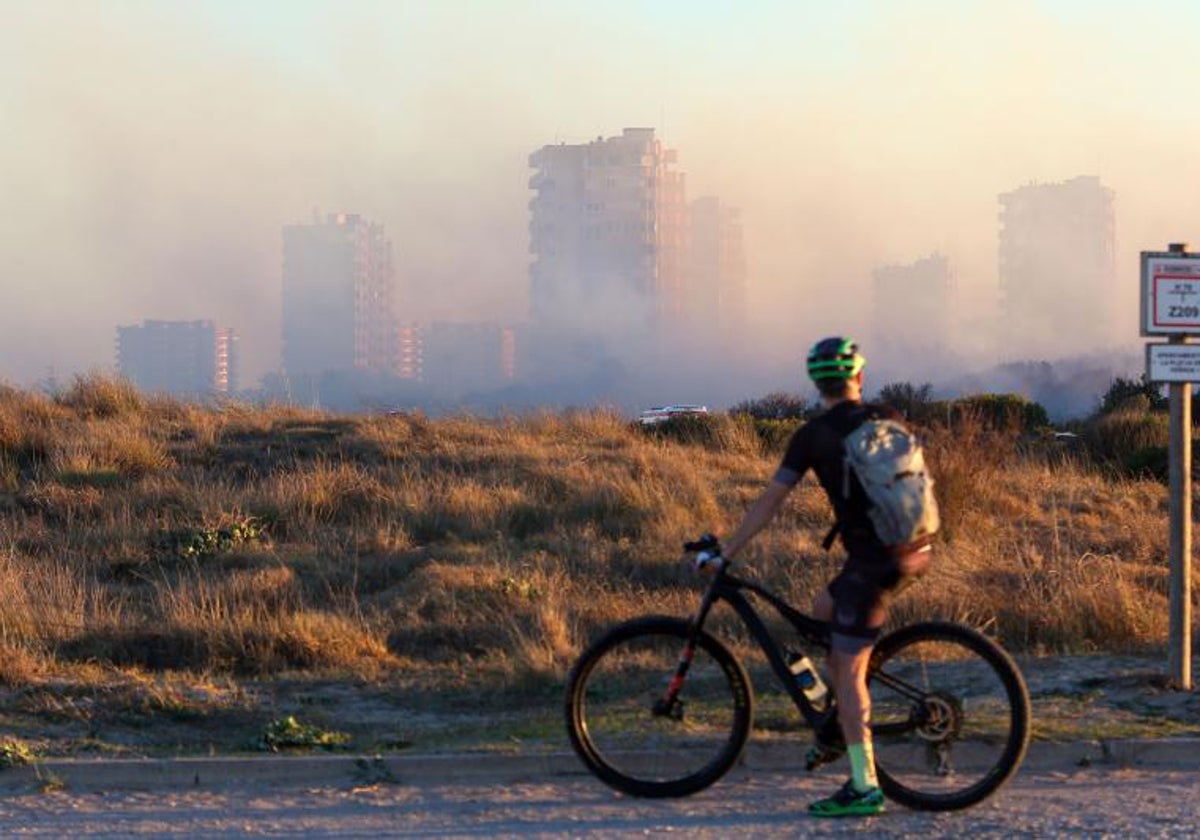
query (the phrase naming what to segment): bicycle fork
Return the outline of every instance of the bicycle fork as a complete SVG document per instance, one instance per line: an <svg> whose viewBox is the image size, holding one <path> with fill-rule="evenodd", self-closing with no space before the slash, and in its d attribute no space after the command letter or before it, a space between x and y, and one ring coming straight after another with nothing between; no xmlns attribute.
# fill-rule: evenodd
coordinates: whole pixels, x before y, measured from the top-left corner
<svg viewBox="0 0 1200 840"><path fill-rule="evenodd" d="M677 699L686 678L687 673L694 658L696 645L694 641L688 641L684 647L675 671L662 697L657 700L653 707L654 716L665 716L682 717L682 708Z"/></svg>
<svg viewBox="0 0 1200 840"><path fill-rule="evenodd" d="M669 716L678 719L682 719L683 709L679 696L696 653L697 639L701 633L704 623L715 599L716 593L724 574L724 566L718 570L703 597L699 608L692 622L690 636L683 648L675 671L662 697L655 702L652 710L654 715L661 717Z"/></svg>

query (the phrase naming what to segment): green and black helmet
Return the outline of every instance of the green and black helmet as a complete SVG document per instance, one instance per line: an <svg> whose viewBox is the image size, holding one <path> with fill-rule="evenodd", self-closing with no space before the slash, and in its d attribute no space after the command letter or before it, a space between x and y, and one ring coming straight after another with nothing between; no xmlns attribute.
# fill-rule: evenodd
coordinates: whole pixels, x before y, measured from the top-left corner
<svg viewBox="0 0 1200 840"><path fill-rule="evenodd" d="M807 357L807 370L809 377L815 381L830 380L847 380L856 376L865 367L866 359L858 350L858 346L854 339L847 337L830 337L817 342L811 349Z"/></svg>

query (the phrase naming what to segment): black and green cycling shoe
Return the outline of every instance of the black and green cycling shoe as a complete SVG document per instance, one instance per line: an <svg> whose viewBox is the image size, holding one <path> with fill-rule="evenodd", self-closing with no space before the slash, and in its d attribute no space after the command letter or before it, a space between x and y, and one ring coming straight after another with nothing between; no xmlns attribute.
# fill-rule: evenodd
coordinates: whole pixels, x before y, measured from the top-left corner
<svg viewBox="0 0 1200 840"><path fill-rule="evenodd" d="M873 787L861 792L854 787L852 781L847 781L840 790L831 797L812 803L809 808L810 815L821 817L868 816L880 814L884 811L884 798L880 787Z"/></svg>

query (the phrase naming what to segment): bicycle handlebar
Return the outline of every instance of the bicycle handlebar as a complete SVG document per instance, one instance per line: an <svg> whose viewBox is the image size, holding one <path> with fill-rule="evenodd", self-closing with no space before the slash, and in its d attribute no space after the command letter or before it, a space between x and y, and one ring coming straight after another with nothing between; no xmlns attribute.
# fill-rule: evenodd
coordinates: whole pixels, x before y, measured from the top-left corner
<svg viewBox="0 0 1200 840"><path fill-rule="evenodd" d="M693 541L685 542L683 546L684 550L688 552L699 552L701 551L714 552L719 555L721 547L719 540L716 536L710 533L706 533L697 540Z"/></svg>

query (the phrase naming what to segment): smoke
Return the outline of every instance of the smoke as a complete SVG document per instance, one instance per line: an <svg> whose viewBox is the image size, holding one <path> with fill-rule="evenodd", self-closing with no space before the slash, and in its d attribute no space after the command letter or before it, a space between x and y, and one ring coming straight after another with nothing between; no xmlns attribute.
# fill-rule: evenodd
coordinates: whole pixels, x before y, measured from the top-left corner
<svg viewBox="0 0 1200 840"><path fill-rule="evenodd" d="M1185 49L1163 47L1161 32L1189 32L1200 10L1038 3L966 4L952 2L720 5L450 2L437 4L289 2L179 4L8 1L0 44L0 187L9 204L0 233L0 377L30 382L51 367L62 373L112 366L115 326L153 318L210 318L239 332L247 382L279 366L280 230L321 212L355 212L384 225L394 244L402 320L523 320L528 310L528 154L546 143L583 141L636 125L655 126L688 177L690 197L712 193L743 212L752 321L742 347L746 368L710 366L677 401L710 402L736 375L744 388L795 387L803 349L823 333L869 334L871 269L945 253L956 276L957 374L1001 361L980 337L997 315L997 196L1025 183L1094 174L1117 193L1118 278L1136 312L1137 252L1200 237L1190 109L1195 71ZM1112 334L1114 349L1128 350L1140 341L1133 325Z"/></svg>
<svg viewBox="0 0 1200 840"><path fill-rule="evenodd" d="M309 218L314 208L354 211L385 224L395 245L402 288L399 313L406 321L436 317L454 310L459 317L520 316L527 307L510 301L525 275L523 145L480 142L478 123L500 125L500 116L471 106L488 98L486 85L433 73L407 97L386 96L377 76L401 79L414 70L387 53L364 19L336 22L325 55L271 55L268 41L238 42L196 10L141 3L108 6L27 4L8 34L3 69L16 71L1 88L10 131L0 159L0 184L10 202L9 222L0 233L0 269L7 304L0 321L0 376L28 380L53 367L61 372L112 366L115 326L148 318L211 318L238 331L247 374L251 379L279 366L281 227ZM375 42L378 64L367 74L372 51L355 48Z"/></svg>

